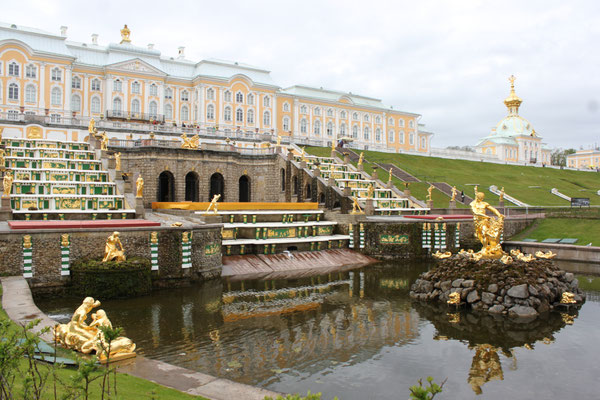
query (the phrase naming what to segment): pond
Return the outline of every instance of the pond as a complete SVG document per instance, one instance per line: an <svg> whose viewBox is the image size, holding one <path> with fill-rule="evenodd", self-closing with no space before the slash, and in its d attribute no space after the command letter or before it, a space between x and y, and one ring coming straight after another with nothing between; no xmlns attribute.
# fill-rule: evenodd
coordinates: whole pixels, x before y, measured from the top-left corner
<svg viewBox="0 0 600 400"><path fill-rule="evenodd" d="M429 266L424 263L384 262L359 269L325 275L284 280L253 281L217 280L190 287L156 291L152 295L135 299L106 301L102 306L115 326L123 326L127 336L136 342L139 354L209 374L282 392L323 392L323 399L408 399L409 387L422 378L433 376L438 383L447 379L441 398L526 399L597 398L600 387L597 377L597 359L600 349L597 333L600 328L600 295L598 278L578 276L581 283L588 286L587 301L580 310L569 313L554 312L531 323L520 323L465 311L453 312L447 308L412 302L408 297L410 285ZM53 318L66 322L80 302L80 297L37 301L38 306Z"/></svg>

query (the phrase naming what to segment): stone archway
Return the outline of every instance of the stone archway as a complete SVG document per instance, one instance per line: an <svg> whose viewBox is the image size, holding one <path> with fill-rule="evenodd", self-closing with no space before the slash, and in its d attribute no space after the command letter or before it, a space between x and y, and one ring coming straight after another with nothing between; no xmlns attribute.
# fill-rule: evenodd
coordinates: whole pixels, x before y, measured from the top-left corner
<svg viewBox="0 0 600 400"><path fill-rule="evenodd" d="M198 202L199 200L199 178L196 172L191 171L186 174L185 179L185 201Z"/></svg>
<svg viewBox="0 0 600 400"><path fill-rule="evenodd" d="M248 176L246 175L242 175L239 180L239 202L250 202L251 200L251 189L250 180Z"/></svg>
<svg viewBox="0 0 600 400"><path fill-rule="evenodd" d="M173 174L169 171L163 171L158 178L158 185L157 202L175 202L175 180Z"/></svg>
<svg viewBox="0 0 600 400"><path fill-rule="evenodd" d="M224 178L222 174L218 173L213 173L210 178L209 193L209 197L208 199L210 202L215 195L220 194L221 196L219 201L225 201L224 192L225 194L224 182Z"/></svg>

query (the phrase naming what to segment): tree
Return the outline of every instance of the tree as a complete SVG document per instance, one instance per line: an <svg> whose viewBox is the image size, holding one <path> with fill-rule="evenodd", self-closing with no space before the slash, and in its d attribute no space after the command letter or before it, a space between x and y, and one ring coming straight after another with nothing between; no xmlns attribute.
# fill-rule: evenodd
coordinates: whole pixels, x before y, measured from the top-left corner
<svg viewBox="0 0 600 400"><path fill-rule="evenodd" d="M557 166L563 166L563 167L567 166L566 160L566 156L570 154L573 154L577 151L574 149L565 149L557 148L552 151L551 156L551 164Z"/></svg>

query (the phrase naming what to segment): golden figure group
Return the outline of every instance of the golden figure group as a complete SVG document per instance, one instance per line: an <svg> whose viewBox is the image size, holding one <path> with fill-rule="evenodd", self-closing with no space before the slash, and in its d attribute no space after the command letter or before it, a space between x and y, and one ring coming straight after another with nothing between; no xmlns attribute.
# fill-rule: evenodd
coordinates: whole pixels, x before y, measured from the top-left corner
<svg viewBox="0 0 600 400"><path fill-rule="evenodd" d="M56 325L54 331L55 337L55 341L61 344L67 348L87 354L94 352L101 361L107 360L108 344L102 332L99 327L113 327L104 310L99 310L91 315L92 319L91 324L87 325L88 313L93 309L100 306L100 301L95 300L91 297L86 297L73 315L69 323ZM110 343L110 358L115 359L120 359L134 357L136 345L128 338L124 337L118 337Z"/></svg>
<svg viewBox="0 0 600 400"><path fill-rule="evenodd" d="M120 240L120 233L115 231L108 238L105 245L104 256L102 261L105 262L114 260L118 262L121 262L126 260L125 252L122 244Z"/></svg>
<svg viewBox="0 0 600 400"><path fill-rule="evenodd" d="M205 212L205 214L209 214L212 209L212 214L217 214L218 212L218 200L220 199L221 195L222 194L216 194L214 196Z"/></svg>
<svg viewBox="0 0 600 400"><path fill-rule="evenodd" d="M182 143L181 148L192 149L198 149L199 147L199 136L197 135L192 136L194 137L188 138L187 136L184 132L181 136L183 142Z"/></svg>
<svg viewBox="0 0 600 400"><path fill-rule="evenodd" d="M505 255L501 246L501 238L504 226L504 216L495 208L484 201L484 193L477 191L475 200L471 202L470 206L473 213L473 217L475 226L475 235L482 244L483 247L479 253L484 258L500 258ZM496 215L496 219L485 214L488 210Z"/></svg>

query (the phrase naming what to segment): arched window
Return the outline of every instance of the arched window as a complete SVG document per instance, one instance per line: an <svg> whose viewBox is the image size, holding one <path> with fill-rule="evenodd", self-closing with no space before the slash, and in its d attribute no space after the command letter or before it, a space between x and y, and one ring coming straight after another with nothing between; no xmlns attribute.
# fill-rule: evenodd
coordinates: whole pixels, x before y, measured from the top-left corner
<svg viewBox="0 0 600 400"><path fill-rule="evenodd" d="M307 123L306 119L303 118L300 122L300 132L306 134L307 132Z"/></svg>
<svg viewBox="0 0 600 400"><path fill-rule="evenodd" d="M59 68L55 68L51 70L51 80L53 81L60 82L62 79L62 73L60 69Z"/></svg>
<svg viewBox="0 0 600 400"><path fill-rule="evenodd" d="M8 75L10 76L14 76L18 77L20 74L20 65L15 62L11 62L8 66Z"/></svg>
<svg viewBox="0 0 600 400"><path fill-rule="evenodd" d="M185 91L182 91L180 97L181 101L189 101L189 92L187 90L183 90Z"/></svg>
<svg viewBox="0 0 600 400"><path fill-rule="evenodd" d="M244 113L242 108L238 108L237 110L236 108L236 122L243 123L244 121ZM237 99L237 94L236 97Z"/></svg>
<svg viewBox="0 0 600 400"><path fill-rule="evenodd" d="M100 113L101 111L101 105L100 100L97 96L93 96L91 100L91 112L94 113Z"/></svg>
<svg viewBox="0 0 600 400"><path fill-rule="evenodd" d="M212 174L210 178L210 182L209 199L212 199L216 195L221 194L219 201L225 201L224 194L224 179L223 175L217 172L217 173Z"/></svg>
<svg viewBox="0 0 600 400"><path fill-rule="evenodd" d="M170 202L175 201L175 185L174 178L173 174L169 171L164 171L159 175L158 182L158 191L157 200L160 202Z"/></svg>
<svg viewBox="0 0 600 400"><path fill-rule="evenodd" d="M62 103L62 92L60 88L56 87L54 87L51 92L51 104L55 106L60 106Z"/></svg>
<svg viewBox="0 0 600 400"><path fill-rule="evenodd" d="M135 81L132 84L132 93L135 94L140 94L141 89L140 84L139 82Z"/></svg>
<svg viewBox="0 0 600 400"><path fill-rule="evenodd" d="M79 77L75 76L72 79L72 89L81 89L81 80Z"/></svg>
<svg viewBox="0 0 600 400"><path fill-rule="evenodd" d="M298 195L299 192L299 188L298 179L296 175L294 175L292 179L292 183L293 195Z"/></svg>
<svg viewBox="0 0 600 400"><path fill-rule="evenodd" d="M101 89L101 81L98 79L93 79L91 85L91 90L94 91L100 91Z"/></svg>
<svg viewBox="0 0 600 400"><path fill-rule="evenodd" d="M316 135L320 135L321 133L321 122L318 120L317 119L314 123L313 129L313 133Z"/></svg>
<svg viewBox="0 0 600 400"><path fill-rule="evenodd" d="M250 94L247 95L247 101L248 105L254 105L254 95L250 93Z"/></svg>
<svg viewBox="0 0 600 400"><path fill-rule="evenodd" d="M314 110L314 114L318 116L322 115L321 114L321 109L318 107L317 106Z"/></svg>
<svg viewBox="0 0 600 400"><path fill-rule="evenodd" d="M404 144L405 142L405 132L402 130L400 130L398 134L399 136L399 142L400 144Z"/></svg>
<svg viewBox="0 0 600 400"><path fill-rule="evenodd" d="M358 138L358 126L356 125L355 124L352 128L352 137L354 138Z"/></svg>
<svg viewBox="0 0 600 400"><path fill-rule="evenodd" d="M393 130L389 130L388 133L388 140L390 143L394 143L395 141L395 131Z"/></svg>
<svg viewBox="0 0 600 400"><path fill-rule="evenodd" d="M381 129L379 128L376 129L375 137L376 141L381 141Z"/></svg>
<svg viewBox="0 0 600 400"><path fill-rule="evenodd" d="M282 126L284 131L289 131L290 129L290 119L288 117L284 117Z"/></svg>
<svg viewBox="0 0 600 400"><path fill-rule="evenodd" d="M346 111L341 111L340 116L340 118L345 119L346 119Z"/></svg>
<svg viewBox="0 0 600 400"><path fill-rule="evenodd" d="M365 122L369 122L370 117L368 116L370 115L366 114L364 116L364 120Z"/></svg>
<svg viewBox="0 0 600 400"><path fill-rule="evenodd" d="M210 104L207 107L207 119L214 119L215 117L215 112L214 105Z"/></svg>
<svg viewBox="0 0 600 400"><path fill-rule="evenodd" d="M377 116L375 121L377 125L378 124L381 124L381 117L379 116Z"/></svg>
<svg viewBox="0 0 600 400"><path fill-rule="evenodd" d="M113 82L113 91L117 92L121 92L122 90L122 82L118 79Z"/></svg>
<svg viewBox="0 0 600 400"><path fill-rule="evenodd" d="M25 95L25 101L27 102L34 103L36 100L36 87L33 85L28 85L26 86Z"/></svg>
<svg viewBox="0 0 600 400"><path fill-rule="evenodd" d="M135 114L140 113L140 101L137 99L133 99L131 105L131 112Z"/></svg>
<svg viewBox="0 0 600 400"><path fill-rule="evenodd" d="M285 102L283 105L283 111L285 112L289 112L290 108L290 107L289 103Z"/></svg>
<svg viewBox="0 0 600 400"><path fill-rule="evenodd" d="M150 85L149 91L149 95L152 96L157 96L158 90L157 85L153 83L153 84Z"/></svg>
<svg viewBox="0 0 600 400"><path fill-rule="evenodd" d="M263 101L263 106L266 107L270 107L270 97L268 96L264 96Z"/></svg>
<svg viewBox="0 0 600 400"><path fill-rule="evenodd" d="M71 111L78 112L81 110L81 99L79 95L73 95L71 99Z"/></svg>
<svg viewBox="0 0 600 400"><path fill-rule="evenodd" d="M231 92L228 89L226 92L225 90L224 97L224 101L229 102L231 102L232 96Z"/></svg>
<svg viewBox="0 0 600 400"><path fill-rule="evenodd" d="M158 107L156 102L155 101L151 101L149 104L149 113L151 117L156 118L158 113Z"/></svg>
<svg viewBox="0 0 600 400"><path fill-rule="evenodd" d="M280 173L281 191L285 191L286 181L286 176L285 169L283 168L281 168Z"/></svg>
<svg viewBox="0 0 600 400"><path fill-rule="evenodd" d="M250 109L247 112L247 123L250 124L254 124L254 110Z"/></svg>
<svg viewBox="0 0 600 400"><path fill-rule="evenodd" d="M214 89L210 88L208 88L207 91L207 99L210 100L214 100Z"/></svg>
<svg viewBox="0 0 600 400"><path fill-rule="evenodd" d="M8 89L8 96L9 100L18 100L19 98L19 88L17 84L13 83L10 83Z"/></svg>
<svg viewBox="0 0 600 400"><path fill-rule="evenodd" d="M392 126L394 125L394 120L391 116L388 120L388 124Z"/></svg>
<svg viewBox="0 0 600 400"><path fill-rule="evenodd" d="M358 120L358 113L354 112L356 113L353 113L352 118L354 120Z"/></svg>
<svg viewBox="0 0 600 400"><path fill-rule="evenodd" d="M344 136L346 135L346 124L344 123L342 123L340 127L340 133L343 137Z"/></svg>
<svg viewBox="0 0 600 400"><path fill-rule="evenodd" d="M398 123L400 127L404 127L405 126L405 122L404 119L399 119Z"/></svg>
<svg viewBox="0 0 600 400"><path fill-rule="evenodd" d="M244 96L242 92L238 91L236 94L236 103L243 103L244 100Z"/></svg>
<svg viewBox="0 0 600 400"><path fill-rule="evenodd" d="M414 128L414 120L410 120L409 122L409 126L410 128Z"/></svg>
<svg viewBox="0 0 600 400"><path fill-rule="evenodd" d="M122 109L122 102L120 98L119 97L115 97L113 100L113 111L120 112Z"/></svg>
<svg viewBox="0 0 600 400"><path fill-rule="evenodd" d="M363 130L363 136L365 140L369 140L370 136L370 128L367 126L365 126Z"/></svg>
<svg viewBox="0 0 600 400"><path fill-rule="evenodd" d="M306 105L302 105L300 109L300 113L305 114L307 114L307 107Z"/></svg>
<svg viewBox="0 0 600 400"><path fill-rule="evenodd" d="M327 136L332 136L333 132L333 126L332 122L328 122L327 125Z"/></svg>
<svg viewBox="0 0 600 400"><path fill-rule="evenodd" d="M271 124L270 113L269 111L265 111L263 115L263 125L265 126L269 126Z"/></svg>
<svg viewBox="0 0 600 400"><path fill-rule="evenodd" d="M199 200L199 175L195 172L191 171L186 174L185 179L185 201L198 202Z"/></svg>
<svg viewBox="0 0 600 400"><path fill-rule="evenodd" d="M249 177L246 175L242 175L239 179L239 202L250 202L251 200L251 186Z"/></svg>
<svg viewBox="0 0 600 400"><path fill-rule="evenodd" d="M164 98L167 99L172 99L173 95L173 90L171 88L167 87L164 92Z"/></svg>
<svg viewBox="0 0 600 400"><path fill-rule="evenodd" d="M183 121L188 121L189 119L189 111L188 106L185 105L181 107L181 112L180 119Z"/></svg>
<svg viewBox="0 0 600 400"><path fill-rule="evenodd" d="M32 66L31 64L26 66L26 78L36 78L37 74L37 69L33 64Z"/></svg>
<svg viewBox="0 0 600 400"><path fill-rule="evenodd" d="M225 107L224 112L224 120L227 121L231 121L232 119L232 112L231 107L227 106L229 107Z"/></svg>
<svg viewBox="0 0 600 400"><path fill-rule="evenodd" d="M174 119L173 118L173 109L171 104L165 104L164 109L165 119L170 120Z"/></svg>
<svg viewBox="0 0 600 400"><path fill-rule="evenodd" d="M333 109L329 108L327 111L327 116L332 117L333 115Z"/></svg>
<svg viewBox="0 0 600 400"><path fill-rule="evenodd" d="M426 147L426 139L427 138L423 137L421 139L421 148L425 149Z"/></svg>
<svg viewBox="0 0 600 400"><path fill-rule="evenodd" d="M409 143L410 145L414 145L414 133L410 133L409 138Z"/></svg>

